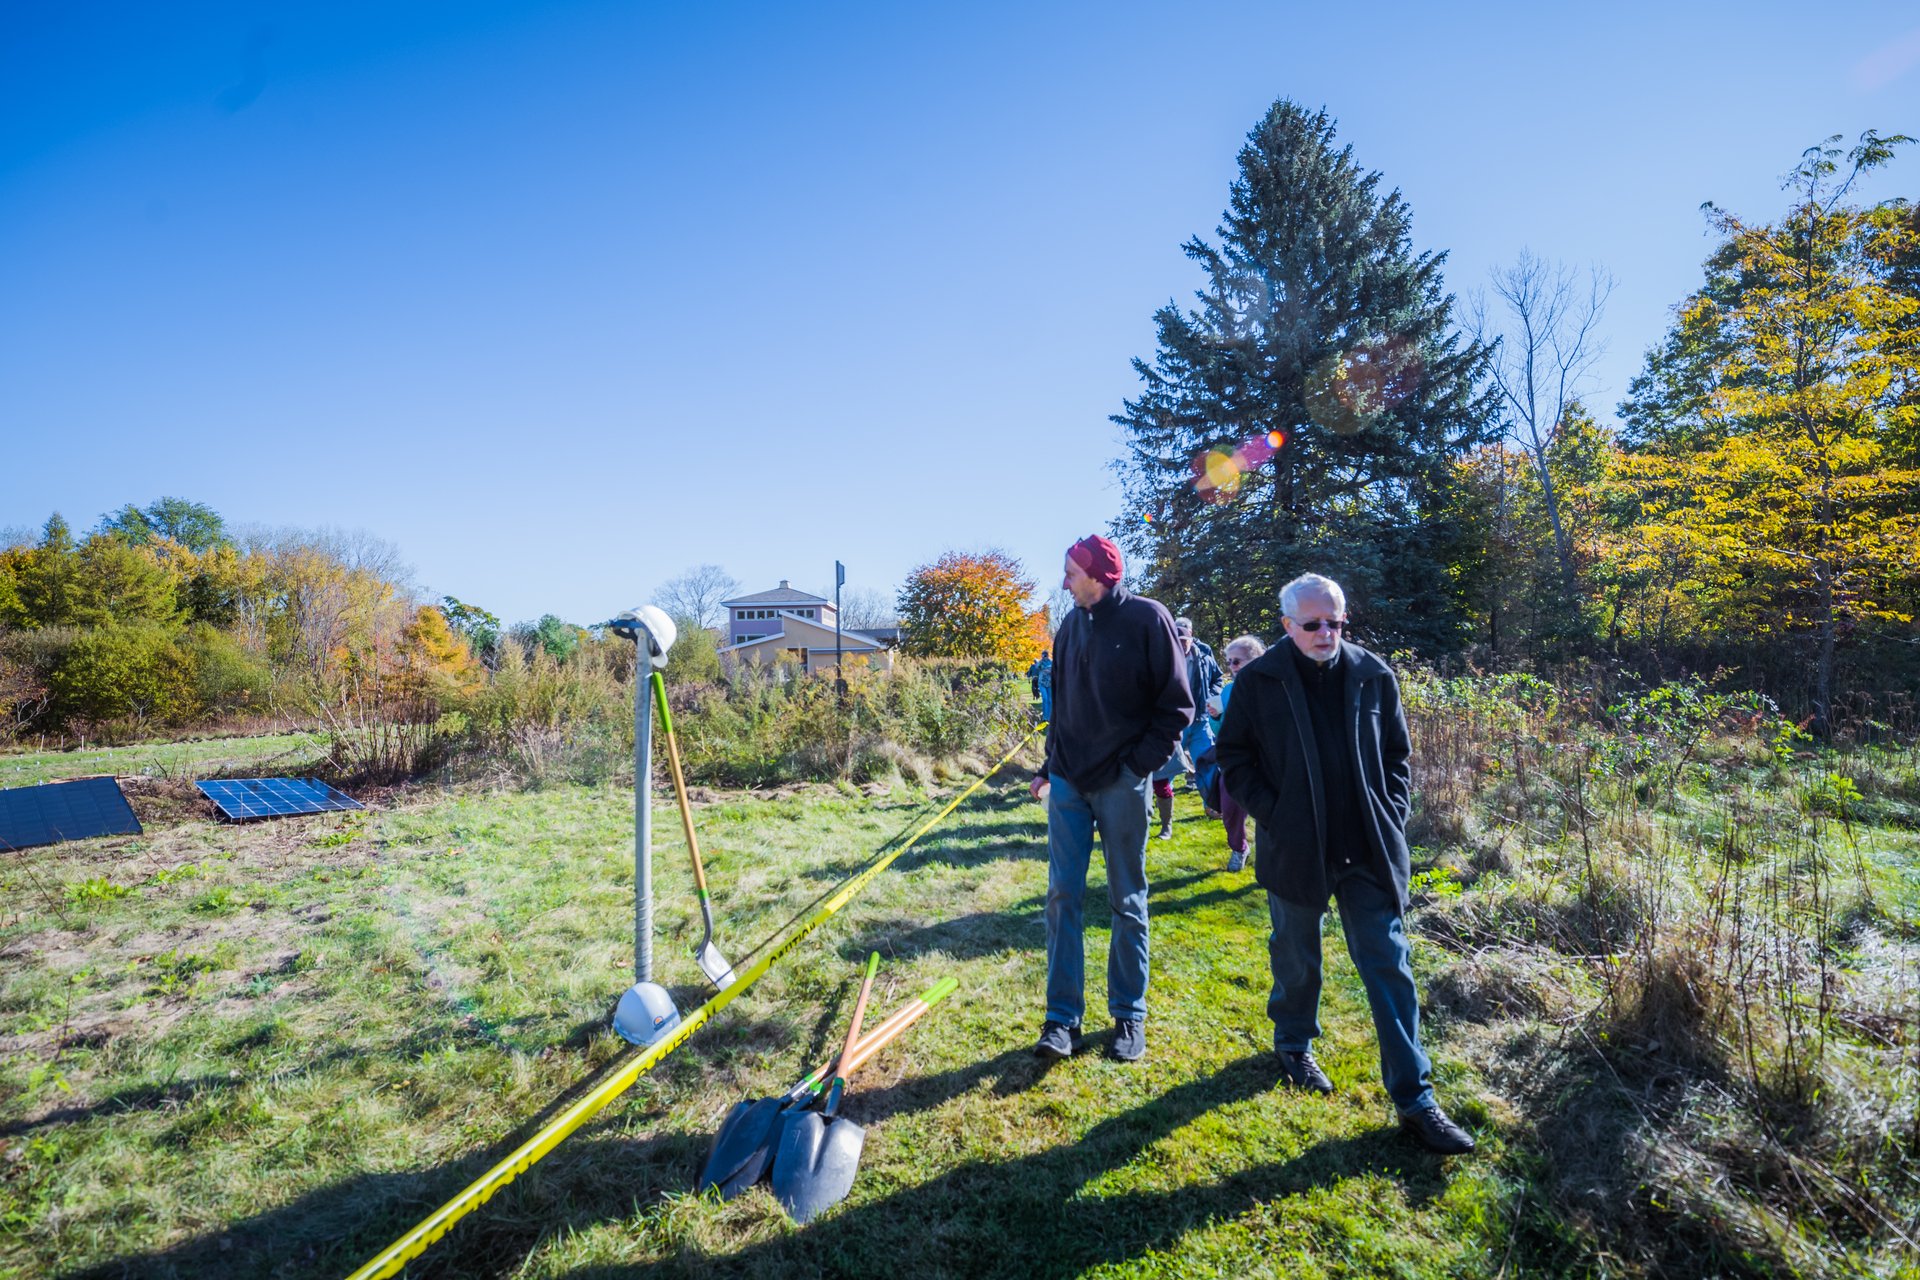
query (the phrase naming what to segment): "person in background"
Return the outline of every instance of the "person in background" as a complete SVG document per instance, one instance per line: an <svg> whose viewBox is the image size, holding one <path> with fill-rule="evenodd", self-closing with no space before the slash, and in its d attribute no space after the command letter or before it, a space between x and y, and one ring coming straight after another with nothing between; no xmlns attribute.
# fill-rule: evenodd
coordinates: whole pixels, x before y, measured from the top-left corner
<svg viewBox="0 0 1920 1280"><path fill-rule="evenodd" d="M1085 1001L1083 904L1095 830L1099 831L1112 913L1107 972L1108 1008L1116 1026L1108 1055L1127 1062L1143 1057L1148 975L1147 780L1168 760L1195 710L1170 615L1162 605L1122 588L1123 559L1115 544L1095 534L1074 544L1066 554L1063 585L1076 603L1054 636L1054 697L1042 768L1030 784L1035 799L1045 795L1048 815L1047 974L1046 1015L1034 1054L1045 1060L1065 1058L1078 1049Z"/></svg>
<svg viewBox="0 0 1920 1280"><path fill-rule="evenodd" d="M1257 823L1256 878L1268 894L1272 985L1268 1008L1280 1077L1290 1086L1329 1094L1334 1086L1312 1054L1322 986L1322 927L1330 899L1336 903L1351 958L1366 990L1379 1045L1382 1078L1405 1131L1434 1153L1459 1154L1474 1150L1475 1140L1441 1109L1433 1092L1430 1061L1419 1040L1419 1004L1405 925L1411 864L1405 831L1411 805L1410 740L1395 673L1379 656L1343 640L1347 603L1339 583L1310 573L1287 583L1279 597L1288 641L1240 669L1216 750L1228 786Z"/></svg>
<svg viewBox="0 0 1920 1280"><path fill-rule="evenodd" d="M1195 703L1194 718L1183 732L1179 746L1172 760L1153 776L1153 790L1160 823L1158 839L1172 838L1173 798L1172 780L1182 774L1194 774L1196 760L1214 744L1212 724L1202 712L1202 705L1220 690L1224 678L1209 646L1195 639L1191 618L1177 617L1173 625L1185 661L1189 688Z"/></svg>
<svg viewBox="0 0 1920 1280"><path fill-rule="evenodd" d="M1267 646L1256 635L1244 635L1229 642L1225 650L1225 665L1229 679L1207 704L1206 710L1213 723L1216 739L1219 724L1231 699L1234 687L1233 679L1243 667L1264 655ZM1226 836L1230 857L1227 869L1232 873L1245 869L1247 852L1246 823L1248 814L1245 809L1233 796L1223 777L1220 788L1219 816Z"/></svg>
<svg viewBox="0 0 1920 1280"><path fill-rule="evenodd" d="M1043 723L1051 720L1053 695L1052 680L1053 663L1050 649L1043 649L1040 656L1027 671L1034 694L1041 703L1041 719Z"/></svg>
<svg viewBox="0 0 1920 1280"><path fill-rule="evenodd" d="M1173 755L1152 775L1150 788L1160 824L1155 836L1159 839L1167 840L1172 838L1173 792L1173 780L1192 771L1193 762L1185 747L1185 738L1192 728L1190 724L1182 732L1181 739L1176 742Z"/></svg>

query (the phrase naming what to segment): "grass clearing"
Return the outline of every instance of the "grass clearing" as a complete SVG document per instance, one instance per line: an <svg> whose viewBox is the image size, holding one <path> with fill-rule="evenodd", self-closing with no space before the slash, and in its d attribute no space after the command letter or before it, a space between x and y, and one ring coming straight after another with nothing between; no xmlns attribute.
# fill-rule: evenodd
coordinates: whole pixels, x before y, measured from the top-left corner
<svg viewBox="0 0 1920 1280"><path fill-rule="evenodd" d="M250 737L231 737L107 747L85 747L59 751L0 753L0 788L21 787L103 774L168 781L215 777L231 773L258 773L271 770L306 776L325 758L326 744L320 736L305 731Z"/></svg>
<svg viewBox="0 0 1920 1280"><path fill-rule="evenodd" d="M1911 1260L1846 1245L1842 1227L1805 1224L1840 1241L1785 1271L1751 1248L1712 1195L1667 1208L1611 1203L1620 1172L1667 1159L1677 1186L1712 1142L1754 1142L1734 1108L1688 1093L1694 1143L1661 1145L1662 1066L1621 1080L1581 1046L1605 997L1594 963L1538 942L1619 927L1577 866L1578 831L1547 832L1536 788L1510 767L1483 770L1459 841L1422 856L1432 903L1416 917L1416 956L1442 1099L1482 1140L1477 1156L1444 1162L1394 1132L1364 999L1334 930L1319 1052L1339 1091L1330 1100L1282 1091L1267 1060L1265 902L1251 875L1226 873L1223 837L1182 791L1175 840L1150 844L1154 954L1148 1061L1130 1067L1089 1054L1049 1068L1031 1058L1044 978L1044 817L1015 776L984 787L761 983L559 1149L459 1225L407 1273L416 1276L814 1275L1467 1276L1660 1274L1614 1219L1720 1235L1718 1274L1912 1274ZM471 1181L630 1050L609 1031L611 1004L631 980L631 794L618 788L549 785L536 790L405 788L380 811L228 826L171 810L145 834L29 850L0 860L0 1276L343 1276ZM848 1203L801 1231L760 1190L727 1205L690 1192L717 1123L736 1099L778 1092L835 1051L869 949L883 953L875 1016L951 973L961 989L857 1077L844 1111L870 1131ZM703 792L697 818L717 904L717 944L738 969L776 926L941 806L958 786ZM1881 1020L1834 1040L1833 1057L1910 1054L1916 837L1904 819L1911 758L1836 763L1864 781L1856 807L1892 825L1821 821L1808 847L1847 861L1831 904L1858 922L1848 981L1880 991ZM1732 782L1756 815L1807 809L1763 762L1704 764L1659 812L1592 809L1632 886L1631 842L1664 837L1703 851L1725 845ZM676 822L656 824L657 973L687 1010L706 998L691 953L701 931ZM1096 861L1088 911L1090 1041L1103 1042L1104 879Z"/></svg>

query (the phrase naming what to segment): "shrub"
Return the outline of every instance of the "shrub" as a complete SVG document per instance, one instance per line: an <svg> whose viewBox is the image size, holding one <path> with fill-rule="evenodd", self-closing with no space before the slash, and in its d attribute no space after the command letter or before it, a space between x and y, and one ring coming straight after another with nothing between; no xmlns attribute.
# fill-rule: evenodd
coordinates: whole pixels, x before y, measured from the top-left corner
<svg viewBox="0 0 1920 1280"><path fill-rule="evenodd" d="M48 718L62 726L130 721L137 725L153 722L172 724L187 721L199 710L192 656L178 645L171 630L157 626L106 627L78 632L57 660L49 680L51 699Z"/></svg>
<svg viewBox="0 0 1920 1280"><path fill-rule="evenodd" d="M192 625L182 642L194 670L196 702L208 715L218 716L241 715L265 710L273 703L274 673L264 654L248 649L237 637L203 622Z"/></svg>
<svg viewBox="0 0 1920 1280"><path fill-rule="evenodd" d="M687 617L676 616L677 639L669 654L669 660L664 675L670 685L717 682L721 676L721 666L718 654L719 643L713 632Z"/></svg>

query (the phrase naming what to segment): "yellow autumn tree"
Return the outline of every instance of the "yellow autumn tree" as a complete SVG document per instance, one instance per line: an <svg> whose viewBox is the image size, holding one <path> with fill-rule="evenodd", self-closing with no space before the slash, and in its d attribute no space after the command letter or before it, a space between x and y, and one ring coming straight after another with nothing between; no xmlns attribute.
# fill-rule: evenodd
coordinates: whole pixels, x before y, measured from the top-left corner
<svg viewBox="0 0 1920 1280"><path fill-rule="evenodd" d="M411 621L402 630L395 650L396 682L405 695L443 704L454 697L475 691L484 681L484 671L465 639L452 629L443 610L427 604L416 611Z"/></svg>
<svg viewBox="0 0 1920 1280"><path fill-rule="evenodd" d="M1842 632L1862 622L1910 622L1920 588L1920 468L1908 447L1916 427L1914 333L1920 297L1898 283L1898 268L1920 256L1920 235L1903 202L1864 207L1841 203L1855 177L1884 163L1909 139L1869 133L1844 154L1833 139L1808 151L1787 181L1796 199L1778 224L1753 224L1709 205L1709 217L1726 240L1711 262L1709 284L1684 305L1665 357L1674 369L1667 407L1645 411L1652 428L1618 468L1625 533L1614 549L1617 570L1640 583L1643 626L1684 620L1725 633L1787 634L1810 641L1816 718L1823 730L1830 720L1834 657ZM1634 391L1651 403L1646 379Z"/></svg>
<svg viewBox="0 0 1920 1280"><path fill-rule="evenodd" d="M932 563L914 569L898 598L903 651L914 656L960 657L998 659L1022 670L1037 657L1041 647L1026 603L1036 587L1015 558L996 549L978 553L948 552Z"/></svg>

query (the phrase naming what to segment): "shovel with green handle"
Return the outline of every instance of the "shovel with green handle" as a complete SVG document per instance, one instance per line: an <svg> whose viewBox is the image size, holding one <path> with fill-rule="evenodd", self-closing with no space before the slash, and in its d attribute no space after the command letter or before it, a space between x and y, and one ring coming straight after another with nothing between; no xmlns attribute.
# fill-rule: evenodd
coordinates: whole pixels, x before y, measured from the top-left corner
<svg viewBox="0 0 1920 1280"><path fill-rule="evenodd" d="M823 1063L784 1095L735 1103L716 1135L698 1183L698 1189L718 1188L722 1199L733 1199L760 1180L772 1160L782 1115L806 1104L823 1091L835 1073L837 1058ZM907 1003L862 1038L842 1070L848 1076L959 987L958 980L947 976Z"/></svg>

